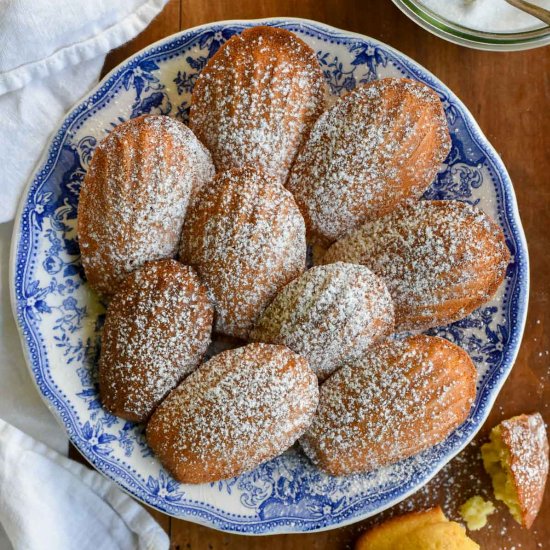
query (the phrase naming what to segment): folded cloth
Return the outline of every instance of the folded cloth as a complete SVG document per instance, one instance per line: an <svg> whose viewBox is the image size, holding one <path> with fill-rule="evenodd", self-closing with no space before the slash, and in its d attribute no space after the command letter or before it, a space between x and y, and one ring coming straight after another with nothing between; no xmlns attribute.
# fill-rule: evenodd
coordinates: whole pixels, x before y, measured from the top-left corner
<svg viewBox="0 0 550 550"><path fill-rule="evenodd" d="M66 458L0 419L0 520L14 548L24 550L52 549L65 550L163 550L170 548L168 536L149 514L110 482L95 472L76 462Z"/></svg>
<svg viewBox="0 0 550 550"><path fill-rule="evenodd" d="M0 198L0 223L13 219L21 192L41 155L48 138L58 125L63 114L97 82L106 53L137 35L163 7L168 0L42 0L0 0Z"/></svg>
<svg viewBox="0 0 550 550"><path fill-rule="evenodd" d="M0 0L0 387L0 549L51 549L61 550L84 549L168 549L168 538L150 515L138 504L98 474L58 454L67 451L67 438L36 392L23 359L16 327L11 313L8 284L9 246L13 223L3 223L13 218L21 192L43 151L49 136L57 127L66 111L96 84L107 52L138 34L164 6L168 0Z"/></svg>

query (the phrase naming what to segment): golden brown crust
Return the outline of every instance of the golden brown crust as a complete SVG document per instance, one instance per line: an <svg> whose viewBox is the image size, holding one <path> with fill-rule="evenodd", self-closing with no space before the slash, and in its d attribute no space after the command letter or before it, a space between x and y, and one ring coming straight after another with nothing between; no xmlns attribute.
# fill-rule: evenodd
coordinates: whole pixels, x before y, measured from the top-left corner
<svg viewBox="0 0 550 550"><path fill-rule="evenodd" d="M251 167L235 169L218 174L198 195L191 206L183 230L180 256L184 262L194 266L209 289L216 311L216 331L241 338L246 338L255 321L280 289L304 271L306 256L305 229L302 217L290 193L272 178L263 175Z"/></svg>
<svg viewBox="0 0 550 550"><path fill-rule="evenodd" d="M464 317L491 299L504 279L510 256L502 230L490 217L480 210L460 201L420 201L399 208L386 216L365 225L345 238L332 245L321 261L325 264L340 261L364 264L385 281L395 304L396 327L398 331L419 330L451 323Z"/></svg>
<svg viewBox="0 0 550 550"><path fill-rule="evenodd" d="M467 536L463 526L446 518L439 506L423 511L413 512L392 518L375 527L361 536L356 543L354 550L479 550L479 546Z"/></svg>
<svg viewBox="0 0 550 550"><path fill-rule="evenodd" d="M305 219L309 240L322 246L327 246L365 223L388 213L407 200L419 198L433 180L450 149L450 139L444 112L437 93L421 83L406 79L382 79L358 87L341 98L317 120L307 141L299 152L288 179L287 187L293 193Z"/></svg>
<svg viewBox="0 0 550 550"><path fill-rule="evenodd" d="M324 78L314 51L295 35L287 30L272 27L259 26L245 30L227 41L209 61L197 80L193 92L190 114L190 126L199 138L211 151L217 169L221 170L253 164L283 184L298 149L324 106Z"/></svg>
<svg viewBox="0 0 550 550"><path fill-rule="evenodd" d="M444 339L421 335L398 340L388 340L368 350L361 359L348 363L334 374L321 386L319 408L312 424L300 442L308 457L321 469L332 475L345 475L373 470L416 454L442 441L466 419L476 394L476 369L465 351Z"/></svg>
<svg viewBox="0 0 550 550"><path fill-rule="evenodd" d="M132 119L117 126L96 148L81 189L78 208L78 234L83 266L90 286L105 296L111 296L125 276L148 261L175 256L190 195L213 176L214 168L209 153L185 125L169 117L147 115Z"/></svg>
<svg viewBox="0 0 550 550"><path fill-rule="evenodd" d="M141 422L146 420L161 400L188 374L197 367L209 344L213 320L213 308L208 299L206 290L192 269L173 260L163 260L148 263L128 276L120 285L108 308L103 332L99 371L100 396L104 407L113 414L131 421Z"/></svg>
<svg viewBox="0 0 550 550"><path fill-rule="evenodd" d="M391 518L377 525L362 535L355 543L355 550L376 550L384 548L390 550L395 541L407 533L421 526L444 522L447 520L441 508L438 506L425 510L417 511Z"/></svg>
<svg viewBox="0 0 550 550"><path fill-rule="evenodd" d="M206 483L239 475L280 454L294 443L310 423L318 403L318 390L317 379L305 360L285 347L263 344L252 344L220 353L203 365L182 382L155 411L146 429L148 443L164 465L181 483Z"/></svg>
<svg viewBox="0 0 550 550"><path fill-rule="evenodd" d="M537 515L542 503L549 466L549 449L544 420L539 413L528 415L523 414L504 421L500 424L502 440L508 451L510 459L510 469L521 510L523 527L530 528Z"/></svg>

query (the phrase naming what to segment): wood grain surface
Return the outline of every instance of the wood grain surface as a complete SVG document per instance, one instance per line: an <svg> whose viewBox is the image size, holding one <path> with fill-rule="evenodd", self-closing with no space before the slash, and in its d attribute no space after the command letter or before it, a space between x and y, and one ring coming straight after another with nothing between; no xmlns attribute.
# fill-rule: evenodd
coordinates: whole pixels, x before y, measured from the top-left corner
<svg viewBox="0 0 550 550"><path fill-rule="evenodd" d="M529 246L531 267L531 291L528 320L520 353L515 366L487 422L473 443L417 494L390 510L371 519L343 528L322 533L251 538L225 534L153 512L169 533L174 549L211 550L226 549L253 550L302 550L306 549L325 550L352 548L359 534L390 515L439 503L455 519L457 506L476 493L491 495L489 479L482 469L479 457L479 445L485 441L490 428L503 419L520 413L540 411L550 423L550 287L550 48L510 53L481 52L453 45L433 36L412 23L388 0L171 0L152 24L138 38L108 55L103 72L108 71L130 55L151 43L179 30L218 20L289 16L313 19L376 38L400 50L426 67L450 87L474 114L482 129L502 157L513 181ZM486 528L470 534L485 550L550 548L550 490L547 491L540 514L530 531L519 528L500 504Z"/></svg>

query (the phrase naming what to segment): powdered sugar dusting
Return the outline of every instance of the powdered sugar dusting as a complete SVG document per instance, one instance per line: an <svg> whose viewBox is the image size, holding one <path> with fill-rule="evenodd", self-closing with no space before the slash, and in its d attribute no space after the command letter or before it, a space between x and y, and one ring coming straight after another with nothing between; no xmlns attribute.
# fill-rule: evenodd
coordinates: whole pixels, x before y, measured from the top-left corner
<svg viewBox="0 0 550 550"><path fill-rule="evenodd" d="M510 458L510 467L525 520L529 527L537 514L541 504L549 468L549 445L544 421L539 412L531 415L523 415L503 421L500 426L502 439L508 450Z"/></svg>
<svg viewBox="0 0 550 550"><path fill-rule="evenodd" d="M147 264L130 275L122 284L110 303L105 322L99 367L100 373L100 390L103 403L114 414L132 420L141 421L146 420L159 402L178 384L181 379L197 367L209 344L213 318L213 308L208 300L206 290L192 269L173 260L165 260Z"/></svg>
<svg viewBox="0 0 550 550"><path fill-rule="evenodd" d="M318 403L318 387L316 378L305 360L284 347L261 344L250 345L221 353L203 365L191 375L170 395L153 416L147 428L148 441L168 469L179 479L186 482L203 482L232 477L278 455L292 445L310 423Z"/></svg>
<svg viewBox="0 0 550 550"><path fill-rule="evenodd" d="M365 222L385 214L407 199L419 198L432 181L450 149L450 142L445 115L437 94L421 83L405 79L382 79L357 88L339 100L317 120L308 140L300 152L291 171L287 185L293 194L305 218L309 239L318 244L327 245L342 237Z"/></svg>
<svg viewBox="0 0 550 550"><path fill-rule="evenodd" d="M208 63L195 84L190 115L190 126L211 152L218 171L253 163L283 184L297 151L312 125L323 109L324 99L324 79L313 50L295 35L283 29L267 27L255 27L231 38Z"/></svg>
<svg viewBox="0 0 550 550"><path fill-rule="evenodd" d="M466 418L475 396L476 370L468 356L463 350L443 339L420 335L401 340L389 340L372 348L360 358L345 365L321 386L319 408L312 425L300 442L304 451L317 465L335 476L368 471L390 464L417 453L441 441Z"/></svg>
<svg viewBox="0 0 550 550"><path fill-rule="evenodd" d="M395 304L397 330L418 330L450 323L464 317L491 298L504 278L510 256L501 230L484 212L460 201L420 201L405 206L377 220L366 224L346 238L334 244L328 251L321 262L326 263L341 261L364 264L385 280Z"/></svg>
<svg viewBox="0 0 550 550"><path fill-rule="evenodd" d="M182 226L191 193L196 191L214 175L214 168L209 153L186 126L166 116L142 116L117 126L96 148L81 191L78 213L78 233L83 265L90 285L103 294L111 295L125 276L148 261L172 257L176 254Z"/></svg>
<svg viewBox="0 0 550 550"><path fill-rule="evenodd" d="M216 330L226 334L245 338L255 322L264 309L283 286L302 273L305 268L306 253L305 230L303 219L290 193L273 179L265 176L251 167L236 169L219 174L199 195L190 208L182 236L181 256L184 262L195 266L201 277L207 285L216 308Z"/></svg>
<svg viewBox="0 0 550 550"><path fill-rule="evenodd" d="M314 267L286 286L266 310L251 335L253 340L283 344L306 357L320 379L325 379L347 359L361 355L373 342L393 331L393 306L389 293L382 281L364 266L338 263L327 266Z"/></svg>

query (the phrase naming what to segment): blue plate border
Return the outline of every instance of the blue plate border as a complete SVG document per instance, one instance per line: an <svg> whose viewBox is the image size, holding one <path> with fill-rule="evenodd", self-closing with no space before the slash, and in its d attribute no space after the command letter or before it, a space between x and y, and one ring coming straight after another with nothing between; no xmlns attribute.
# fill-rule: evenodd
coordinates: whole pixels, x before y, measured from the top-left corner
<svg viewBox="0 0 550 550"><path fill-rule="evenodd" d="M49 408L63 425L72 441L94 467L135 497L166 513L219 529L247 534L260 534L322 530L341 526L373 515L407 497L434 476L444 464L464 448L484 422L517 356L525 323L529 290L529 265L527 248L512 184L503 164L462 102L433 75L396 50L371 38L339 30L317 22L297 19L279 18L254 21L229 21L200 26L166 38L142 50L110 72L90 95L69 113L52 139L51 144L44 154L23 196L16 220L12 242L10 269L12 307L18 324L26 360L41 395ZM223 511L203 502L187 501L183 504L172 504L141 489L143 481L133 476L116 460L103 458L82 445L82 438L78 431L74 412L65 400L66 397L48 375L45 342L25 308L24 283L32 258L36 253L37 244L33 240L31 209L28 199L49 176L57 161L69 128L82 117L100 107L108 92L121 85L122 74L129 68L144 60L168 55L172 52L192 44L205 29L218 30L229 27L238 30L257 24L267 24L307 33L325 41L367 41L372 44L379 44L393 55L392 60L395 64L418 76L449 98L461 110L469 135L482 149L492 169L502 184L501 209L502 220L514 238L514 260L517 266L514 277L509 284L514 290L508 305L507 315L510 327L509 342L501 364L489 371L482 381L479 390L479 397L471 416L475 421L466 425L445 442L448 448L426 476L407 485L376 495L378 504L373 505L368 494L329 518L310 520L293 517L280 517L268 520L251 519Z"/></svg>

